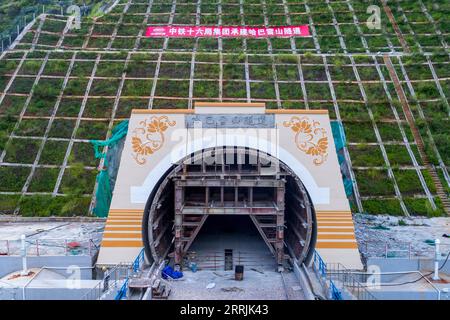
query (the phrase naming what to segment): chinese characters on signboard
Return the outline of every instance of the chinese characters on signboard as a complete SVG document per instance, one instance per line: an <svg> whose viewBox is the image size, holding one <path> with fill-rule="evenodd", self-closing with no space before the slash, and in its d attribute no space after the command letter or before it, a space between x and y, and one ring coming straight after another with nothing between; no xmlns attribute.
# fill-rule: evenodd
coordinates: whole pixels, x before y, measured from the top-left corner
<svg viewBox="0 0 450 320"><path fill-rule="evenodd" d="M275 118L273 114L226 114L197 114L193 115L186 115L186 128L195 128L196 125L202 128L275 128Z"/></svg>
<svg viewBox="0 0 450 320"><path fill-rule="evenodd" d="M273 37L303 37L310 36L308 25L299 25L297 26L258 27L253 27L247 26L245 27L231 26L164 26L148 27L146 31L146 37L177 37L181 38L202 37L211 37L216 38L220 37L224 38L229 37L264 38Z"/></svg>

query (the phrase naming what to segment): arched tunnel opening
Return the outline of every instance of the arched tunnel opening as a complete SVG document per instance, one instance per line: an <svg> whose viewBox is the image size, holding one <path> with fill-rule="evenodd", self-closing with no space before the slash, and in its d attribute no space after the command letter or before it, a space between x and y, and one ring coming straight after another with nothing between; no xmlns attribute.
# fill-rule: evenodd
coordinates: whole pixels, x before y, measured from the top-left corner
<svg viewBox="0 0 450 320"><path fill-rule="evenodd" d="M205 223L192 244L188 253L188 261L194 261L199 269L208 270L232 270L235 265L244 265L247 269L254 268L260 271L271 271L275 270L277 266L273 255L264 241L255 225L248 215L211 215L206 219Z"/></svg>
<svg viewBox="0 0 450 320"><path fill-rule="evenodd" d="M208 149L193 153L172 166L162 177L155 186L148 199L143 217L143 237L146 256L155 261L169 258L183 267L193 255L199 262L200 268L213 265L210 260L214 258L214 267L227 269L236 264L274 266L279 270L288 263L294 260L299 263L308 262L312 257L317 235L315 211L307 191L298 176L285 164L269 154L253 149L227 146Z"/></svg>

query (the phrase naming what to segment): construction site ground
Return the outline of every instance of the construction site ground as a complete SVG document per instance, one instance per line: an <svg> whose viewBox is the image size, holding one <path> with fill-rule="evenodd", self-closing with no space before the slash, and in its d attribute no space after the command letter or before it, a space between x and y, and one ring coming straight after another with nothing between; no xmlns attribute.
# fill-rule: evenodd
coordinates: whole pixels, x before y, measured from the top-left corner
<svg viewBox="0 0 450 320"><path fill-rule="evenodd" d="M20 254L20 238L23 233L26 237L28 250L27 251L29 255L63 255L67 254L67 245L71 242L78 242L82 248L90 246L93 250L100 244L104 226L104 222L2 222L0 225L0 253L5 254L17 255Z"/></svg>
<svg viewBox="0 0 450 320"><path fill-rule="evenodd" d="M358 242L360 250L369 257L382 257L386 255L386 246L388 257L408 258L411 251L411 257L425 257L429 258L433 257L435 249L432 242L436 239L440 239L440 246L442 254L447 254L450 249L450 218L397 217L386 215L365 215L359 214L354 216L355 226L355 232Z"/></svg>
<svg viewBox="0 0 450 320"><path fill-rule="evenodd" d="M239 281L235 280L234 271L217 271L201 270L196 272L188 271L184 271L184 276L181 280L171 281L172 289L170 299L175 300L208 300L212 299L235 300L304 300L300 285L293 272L287 272L283 273L285 280L285 286L281 274L275 270L271 271L264 271L244 270L243 280Z"/></svg>
<svg viewBox="0 0 450 320"><path fill-rule="evenodd" d="M406 251L394 252L395 249L408 250L410 245L413 255L432 257L434 252L434 247L430 244L430 240L440 239L442 252L447 252L450 248L450 239L442 235L449 234L450 226L450 218L416 218L397 217L386 215L354 215L355 231L360 249L364 254L383 257L387 243L390 256L408 257ZM84 241L90 239L98 245L101 240L104 226L104 222L43 222L0 222L0 252L5 245L6 240L14 240L19 241L22 234L27 236L28 241L43 240L51 240ZM51 254L52 241L47 241L46 250L47 254ZM60 243L55 242L55 246L59 247ZM58 254L58 250L53 253Z"/></svg>

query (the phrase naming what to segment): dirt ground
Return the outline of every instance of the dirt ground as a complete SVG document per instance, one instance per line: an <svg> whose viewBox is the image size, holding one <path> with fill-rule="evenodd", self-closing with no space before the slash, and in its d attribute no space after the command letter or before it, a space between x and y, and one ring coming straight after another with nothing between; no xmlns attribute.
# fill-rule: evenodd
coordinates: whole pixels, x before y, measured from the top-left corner
<svg viewBox="0 0 450 320"><path fill-rule="evenodd" d="M265 271L262 273L251 270L244 270L244 277L242 281L236 281L234 278L234 271L218 271L202 270L197 272L185 271L182 280L171 281L172 289L170 299L177 300L186 300L190 299L197 300L219 299L226 300L255 300L268 300L272 299L277 300L284 300L291 299L299 300L303 299L303 295L301 291L299 283L295 280L295 276L292 272L288 273L284 273L286 284L286 291L284 287L280 273L273 271Z"/></svg>
<svg viewBox="0 0 450 320"><path fill-rule="evenodd" d="M450 218L441 217L439 218L417 218L397 217L385 215L378 215L380 216L358 214L354 216L356 236L360 247L360 251L371 256L384 256L386 252L386 244L388 249L388 256L393 257L407 257L410 249L412 256L416 256L433 257L435 249L433 243L434 239L439 239L441 243L440 246L442 254L448 253L450 249L450 238L443 235L450 235Z"/></svg>
<svg viewBox="0 0 450 320"><path fill-rule="evenodd" d="M100 244L104 227L104 222L2 222L0 225L0 253L20 254L21 234L26 235L27 249L28 254L33 255L39 253L41 255L53 255L66 254L67 244L71 242L78 242L82 248L88 250L90 239L97 246Z"/></svg>

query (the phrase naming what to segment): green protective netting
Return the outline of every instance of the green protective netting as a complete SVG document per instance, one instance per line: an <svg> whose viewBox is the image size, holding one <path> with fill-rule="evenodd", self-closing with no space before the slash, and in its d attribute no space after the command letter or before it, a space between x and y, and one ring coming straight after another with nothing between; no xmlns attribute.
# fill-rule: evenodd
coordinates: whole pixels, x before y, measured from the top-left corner
<svg viewBox="0 0 450 320"><path fill-rule="evenodd" d="M340 121L331 121L332 134L333 134L336 150L338 153L346 144L346 139L342 124Z"/></svg>
<svg viewBox="0 0 450 320"><path fill-rule="evenodd" d="M347 178L343 178L344 186L346 195L349 196L351 196L353 193L353 184L351 180Z"/></svg>
<svg viewBox="0 0 450 320"><path fill-rule="evenodd" d="M346 145L346 139L344 130L342 124L342 122L338 121L331 121L332 134L333 134L338 161L340 165L345 162L345 158L340 152ZM347 196L351 196L353 193L353 185L352 181L343 175L342 175L345 191Z"/></svg>
<svg viewBox="0 0 450 320"><path fill-rule="evenodd" d="M110 177L107 169L102 169L98 174L96 178L97 183L96 198L96 203L93 212L96 216L101 217L107 217L108 215L110 205L112 196ZM107 146L110 148L117 144L127 133L129 120L124 120L117 125L113 128L111 138L105 141L99 140L90 140L90 143L93 145L96 159L104 158L104 166L108 168L107 154L102 152L103 147Z"/></svg>

